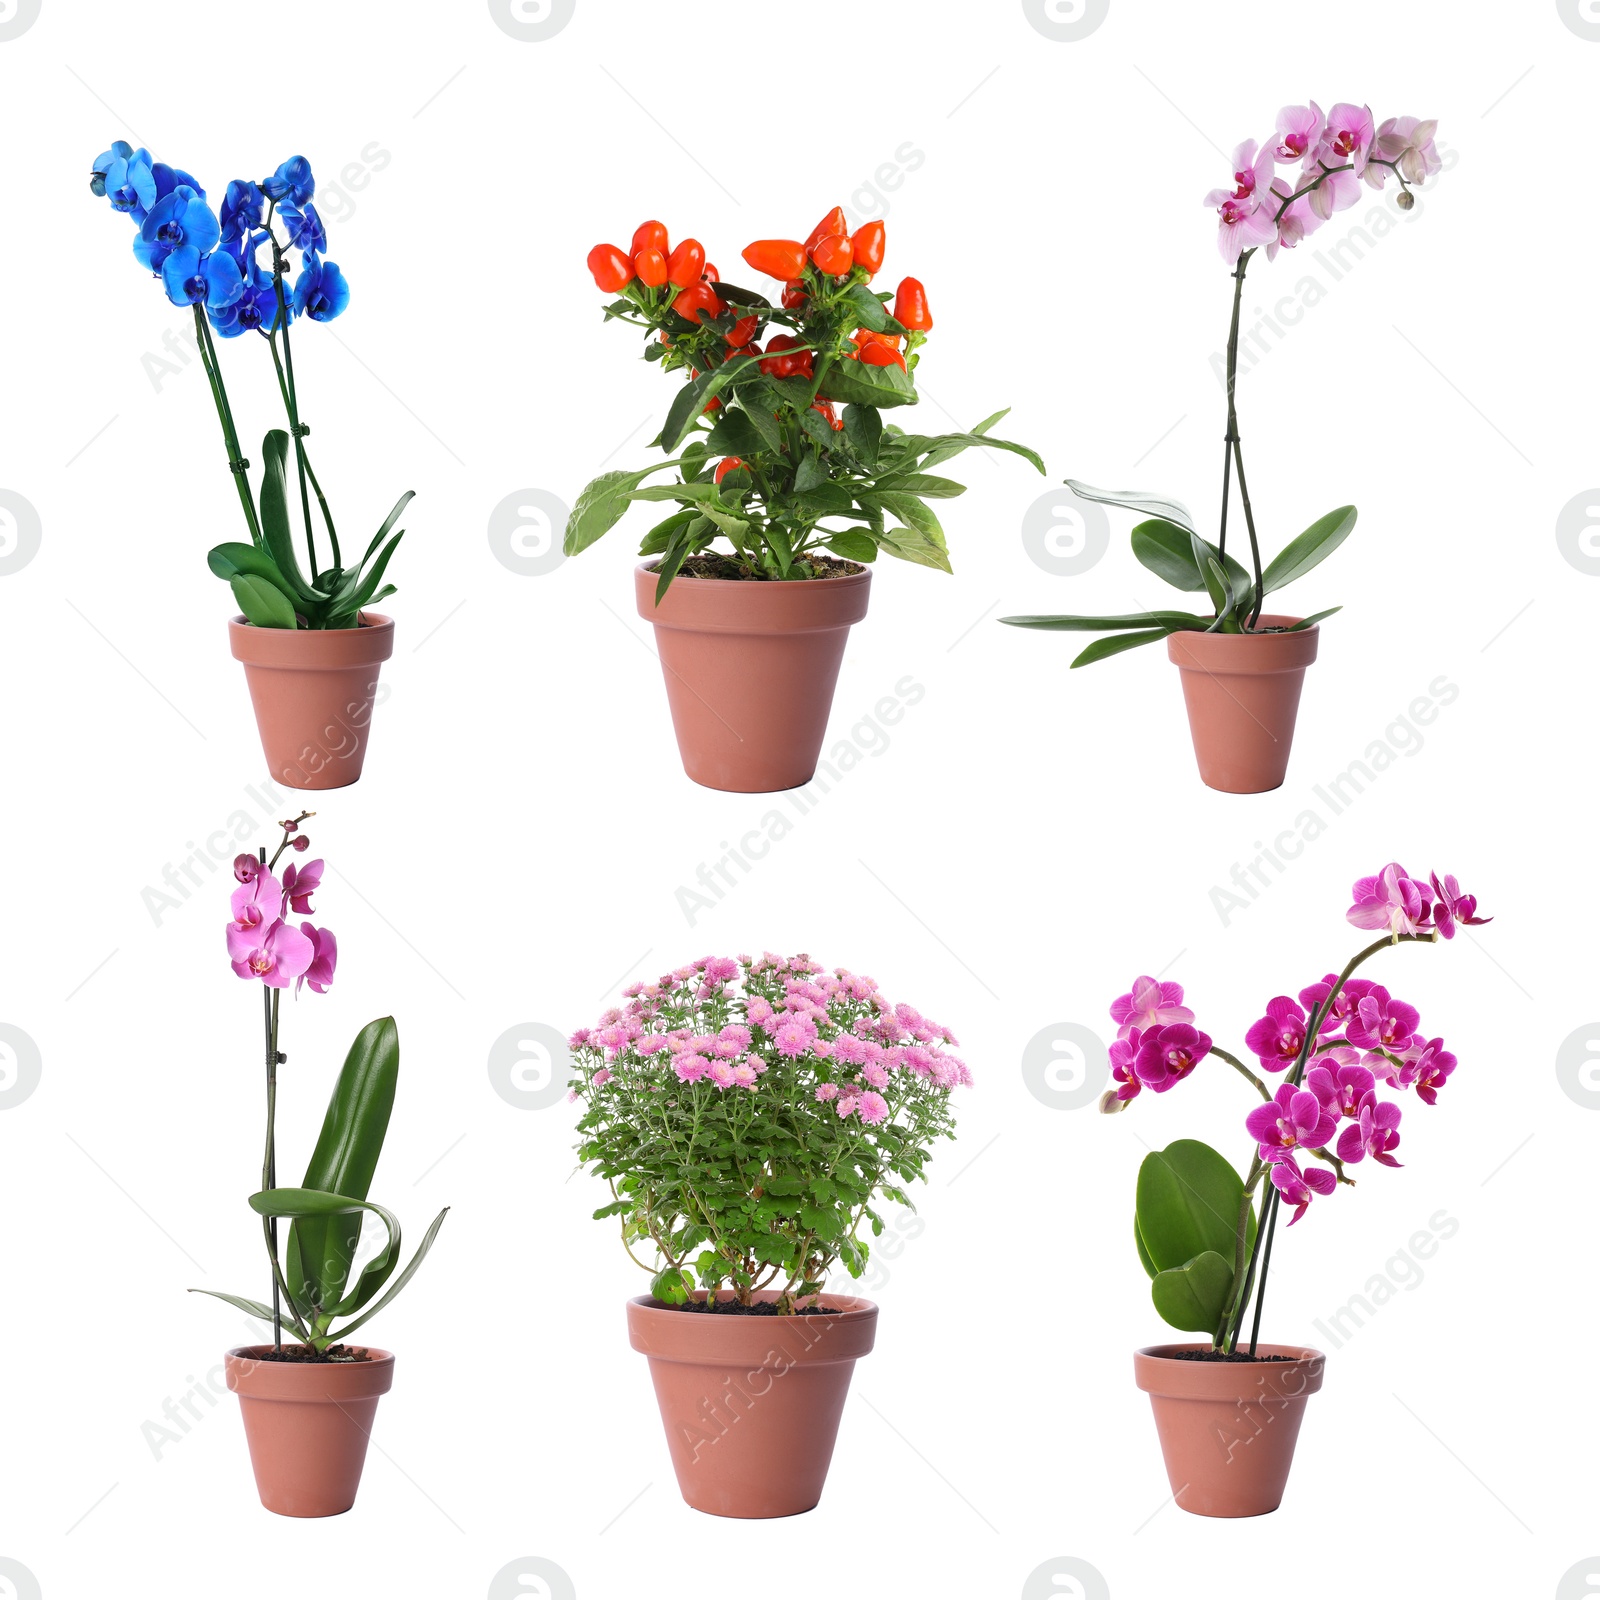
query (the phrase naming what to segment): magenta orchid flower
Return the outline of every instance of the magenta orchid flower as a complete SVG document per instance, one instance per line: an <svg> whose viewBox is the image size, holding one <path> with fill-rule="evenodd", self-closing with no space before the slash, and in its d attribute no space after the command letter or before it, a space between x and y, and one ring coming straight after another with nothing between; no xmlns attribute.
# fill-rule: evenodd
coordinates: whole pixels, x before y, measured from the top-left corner
<svg viewBox="0 0 1600 1600"><path fill-rule="evenodd" d="M1145 1030L1141 1035L1133 1069L1141 1082L1155 1093L1164 1093L1189 1074L1211 1049L1212 1038L1187 1023L1173 1023Z"/></svg>
<svg viewBox="0 0 1600 1600"><path fill-rule="evenodd" d="M1337 1154L1341 1162L1354 1164L1369 1156L1378 1163L1397 1169L1401 1164L1391 1154L1401 1140L1398 1129L1402 1114L1400 1106L1392 1102L1378 1100L1375 1092L1369 1091L1362 1099L1356 1118L1338 1137Z"/></svg>
<svg viewBox="0 0 1600 1600"><path fill-rule="evenodd" d="M1337 1181L1331 1170L1315 1166L1302 1170L1292 1156L1285 1156L1272 1165L1269 1176L1285 1202L1294 1207L1294 1213L1287 1226L1292 1226L1302 1218L1310 1203L1313 1193L1325 1196L1334 1192Z"/></svg>
<svg viewBox="0 0 1600 1600"><path fill-rule="evenodd" d="M1477 926L1485 924L1494 919L1477 916L1477 898L1461 893L1459 883L1455 876L1446 873L1442 879L1435 873L1431 873L1430 880L1436 897L1433 914L1435 927L1443 939L1453 939L1456 925Z"/></svg>
<svg viewBox="0 0 1600 1600"><path fill-rule="evenodd" d="M1273 153L1277 161L1284 163L1304 163L1321 141L1325 125L1325 119L1319 106L1313 100L1309 106L1286 106L1280 109L1275 126L1277 143Z"/></svg>
<svg viewBox="0 0 1600 1600"><path fill-rule="evenodd" d="M1280 1072L1293 1065L1298 1059L1305 1041L1308 1021L1305 1010L1294 1000L1286 996L1278 996L1268 1003L1265 1016L1252 1025L1246 1035L1246 1044L1261 1062L1266 1071Z"/></svg>
<svg viewBox="0 0 1600 1600"><path fill-rule="evenodd" d="M1355 1014L1361 998L1371 991L1374 985L1370 979L1352 978L1341 984L1330 1006L1327 1000L1339 982L1337 975L1329 973L1322 980L1301 990L1298 997L1307 1010L1328 1006L1319 1028L1319 1036L1342 1029Z"/></svg>
<svg viewBox="0 0 1600 1600"><path fill-rule="evenodd" d="M229 947L233 969L240 978L257 979L270 988L286 988L309 968L316 952L313 943L304 933L282 920L276 920L264 929L254 930L248 935L231 927L229 931Z"/></svg>
<svg viewBox="0 0 1600 1600"><path fill-rule="evenodd" d="M1246 1128L1257 1141L1261 1160L1272 1162L1281 1159L1283 1153L1299 1148L1316 1149L1326 1145L1337 1129L1338 1120L1312 1089L1283 1083L1272 1100L1253 1109L1246 1118Z"/></svg>
<svg viewBox="0 0 1600 1600"><path fill-rule="evenodd" d="M257 940L271 924L282 916L283 898L280 883L269 870L257 863L258 871L254 877L242 883L231 895L230 952L234 933Z"/></svg>
<svg viewBox="0 0 1600 1600"><path fill-rule="evenodd" d="M1142 1034L1138 1027L1125 1029L1124 1034L1113 1040L1108 1048L1111 1076L1118 1086L1114 1097L1121 1102L1130 1101L1139 1094L1143 1084L1134 1070Z"/></svg>
<svg viewBox="0 0 1600 1600"><path fill-rule="evenodd" d="M314 911L310 897L320 888L325 866L324 860L317 858L300 867L292 863L286 868L283 878L283 892L287 908L299 914L308 914Z"/></svg>
<svg viewBox="0 0 1600 1600"><path fill-rule="evenodd" d="M1336 1117L1357 1119L1364 1098L1374 1090L1376 1080L1372 1071L1361 1065L1337 1063L1331 1055L1319 1059L1307 1074L1306 1085Z"/></svg>
<svg viewBox="0 0 1600 1600"><path fill-rule="evenodd" d="M1384 986L1375 984L1360 1001L1355 1017L1350 1020L1346 1032L1350 1043L1370 1052L1387 1051L1397 1055L1407 1049L1415 1036L1420 1020L1418 1009L1391 996Z"/></svg>
<svg viewBox="0 0 1600 1600"><path fill-rule="evenodd" d="M1437 1093L1457 1066L1457 1056L1443 1048L1442 1037L1426 1041L1414 1041L1402 1057L1402 1066L1393 1069L1389 1082L1398 1087L1414 1087L1419 1098L1429 1105L1436 1104Z"/></svg>
<svg viewBox="0 0 1600 1600"><path fill-rule="evenodd" d="M1182 986L1174 982L1160 983L1148 976L1139 976L1133 982L1130 992L1119 997L1111 1004L1110 1013L1126 1037L1130 1029L1137 1030L1168 1024L1194 1022L1194 1013L1182 1004L1183 996Z"/></svg>
<svg viewBox="0 0 1600 1600"><path fill-rule="evenodd" d="M1399 864L1391 862L1377 876L1358 879L1352 889L1353 904L1347 913L1347 921L1362 929L1388 929L1393 937L1421 932L1427 922L1433 894L1427 883L1411 878Z"/></svg>
<svg viewBox="0 0 1600 1600"><path fill-rule="evenodd" d="M308 984L315 993L326 993L333 980L337 959L337 940L331 931L318 928L308 921L301 923L300 930L311 942L313 949L312 959L296 985L297 994L301 983Z"/></svg>

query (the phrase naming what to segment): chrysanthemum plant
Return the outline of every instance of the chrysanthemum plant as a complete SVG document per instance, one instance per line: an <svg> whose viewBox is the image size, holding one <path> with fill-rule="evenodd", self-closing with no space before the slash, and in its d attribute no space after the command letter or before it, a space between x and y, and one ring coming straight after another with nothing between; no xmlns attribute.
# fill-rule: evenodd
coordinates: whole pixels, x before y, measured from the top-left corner
<svg viewBox="0 0 1600 1600"><path fill-rule="evenodd" d="M1357 203L1364 187L1381 190L1392 175L1400 184L1396 204L1404 211L1415 205L1413 190L1442 167L1434 142L1436 122L1393 117L1376 128L1369 108L1341 102L1325 115L1314 102L1280 110L1274 136L1264 146L1247 139L1233 152L1233 185L1210 191L1204 202L1219 214L1218 246L1235 282L1226 358L1226 423L1221 507L1215 544L1202 536L1185 504L1170 496L1094 488L1071 478L1065 481L1080 499L1133 509L1144 517L1131 532L1132 553L1142 565L1181 592L1205 595L1212 608L1210 616L1179 610L1146 610L1114 616L1030 615L1002 617L1001 622L1025 628L1111 634L1086 646L1070 665L1080 667L1183 631L1243 633L1301 631L1341 610L1333 606L1286 625L1261 625L1263 601L1318 565L1344 542L1358 519L1355 506L1345 504L1323 515L1263 564L1246 476L1236 399L1242 296L1247 265L1260 247L1271 261L1281 249L1292 249L1337 213ZM1228 517L1235 481L1249 546L1249 570L1228 549Z"/></svg>
<svg viewBox="0 0 1600 1600"><path fill-rule="evenodd" d="M905 1186L922 1177L936 1139L954 1136L949 1094L971 1080L948 1029L883 996L874 981L839 968L829 975L808 957L706 958L625 992L625 1003L573 1036L572 1099L581 1102L579 1160L609 1184L614 1198L593 1215L619 1218L624 1248L650 1275L651 1294L666 1305L690 1306L698 1286L714 1309L723 1290L741 1308L769 1288L779 1315L804 1310L837 1263L858 1278L867 1264L871 1237L882 1233L881 1200L912 1206Z"/></svg>
<svg viewBox="0 0 1600 1600"><path fill-rule="evenodd" d="M261 181L231 180L218 215L197 179L120 140L94 160L90 189L137 225L132 250L138 264L158 276L171 303L192 310L195 340L213 399L250 541L219 544L207 555L211 572L228 582L245 620L259 627L337 629L358 627L363 609L395 592L381 581L404 530L390 534L414 492L403 494L358 562L346 568L330 508L309 459L294 370L290 328L298 317L329 323L346 309L351 291L337 264L326 258L327 233L313 200L315 185L311 166L303 156L292 157ZM267 431L258 504L252 492L215 341L253 333L266 343L289 427ZM295 552L287 461L292 446L307 563L303 569ZM314 493L326 531L328 563L320 566L310 501ZM299 254L299 272L290 286L291 250Z"/></svg>
<svg viewBox="0 0 1600 1600"><path fill-rule="evenodd" d="M398 1032L392 1016L372 1021L356 1036L339 1075L301 1187L277 1187L276 1112L278 1067L288 1059L279 1049L280 1007L285 990L325 993L333 981L338 952L334 934L308 920L325 868L320 859L275 870L285 852L304 853L310 841L300 827L310 813L282 823L283 835L275 852L236 857L226 946L235 975L262 986L265 1053L266 1128L261 1187L247 1202L261 1218L271 1272L271 1304L214 1290L191 1291L211 1294L272 1325L275 1351L282 1353L285 1320L302 1343L299 1359L355 1359L342 1342L398 1295L430 1249L449 1208L435 1218L414 1255L397 1276L402 1244L400 1223L391 1211L366 1199L390 1122L399 1066ZM385 1230L381 1247L356 1270L363 1217L376 1216ZM286 1249L280 1258L278 1220L291 1220Z"/></svg>
<svg viewBox="0 0 1600 1600"><path fill-rule="evenodd" d="M929 501L963 494L965 487L931 470L971 446L1008 450L1046 470L1035 451L989 434L1007 412L1002 409L966 432L922 436L883 422L882 411L917 403L914 376L932 320L922 283L905 277L893 297L870 286L885 257L885 225L874 220L850 233L843 209L835 206L805 240L763 239L748 245L742 257L754 271L784 283L780 301L721 280L699 240L684 239L673 248L660 221L641 223L627 252L611 244L595 245L587 261L598 288L615 297L604 316L644 330L644 357L681 382L655 443L670 459L639 470L606 472L579 495L564 534L568 556L586 549L617 523L633 501L673 502L678 508L644 537L639 554L658 557L658 601L688 561L700 576L784 580L828 577L840 569L829 557L870 564L880 552L949 572L946 536ZM646 486L647 478L676 467L677 481Z"/></svg>
<svg viewBox="0 0 1600 1600"><path fill-rule="evenodd" d="M1195 1026L1180 985L1141 976L1110 1008L1120 1032L1109 1050L1116 1089L1106 1091L1101 1109L1120 1112L1142 1092L1167 1093L1210 1057L1231 1067L1262 1101L1243 1120L1254 1150L1243 1178L1219 1151L1185 1138L1145 1157L1138 1178L1134 1240L1160 1317L1176 1328L1209 1335L1216 1355L1239 1357L1242 1327L1254 1285L1255 1303L1247 1354L1255 1354L1275 1230L1284 1204L1292 1208L1290 1227L1304 1216L1313 1199L1356 1184L1349 1170L1368 1159L1378 1166L1397 1167L1401 1103L1407 1090L1431 1107L1457 1064L1440 1037L1429 1037L1415 1008L1375 981L1353 975L1374 955L1400 944L1429 945L1452 938L1459 927L1483 925L1474 896L1463 894L1453 876L1420 881L1392 862L1380 874L1357 881L1347 919L1359 929L1383 932L1344 966L1290 996L1275 996L1245 1036L1255 1070ZM1274 1090L1262 1075L1284 1075Z"/></svg>

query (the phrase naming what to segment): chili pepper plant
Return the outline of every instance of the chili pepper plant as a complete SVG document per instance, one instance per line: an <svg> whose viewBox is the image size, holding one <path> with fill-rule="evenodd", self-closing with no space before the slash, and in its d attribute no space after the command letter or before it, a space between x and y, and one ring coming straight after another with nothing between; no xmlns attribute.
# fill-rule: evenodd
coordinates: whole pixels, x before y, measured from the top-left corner
<svg viewBox="0 0 1600 1600"><path fill-rule="evenodd" d="M1354 505L1340 506L1320 517L1264 564L1247 481L1236 401L1242 297L1247 266L1260 248L1271 262L1281 250L1293 249L1330 219L1358 202L1364 189L1382 190L1391 175L1400 185L1395 203L1404 211L1415 206L1413 189L1441 170L1433 121L1399 116L1377 126L1368 107L1339 102L1326 114L1314 103L1280 109L1274 134L1265 144L1246 139L1233 151L1231 185L1209 191L1204 203L1218 214L1218 246L1234 282L1226 359L1226 424L1221 502L1216 542L1203 538L1185 504L1169 496L1095 488L1072 479L1065 480L1079 498L1132 509L1145 517L1131 530L1132 553L1141 564L1180 591L1205 595L1213 609L1209 616L1178 610L1146 610L1116 616L1024 615L1003 617L1001 622L1025 628L1108 633L1082 650L1070 665L1082 666L1183 631L1241 633L1303 631L1343 608L1335 606L1288 624L1261 624L1264 599L1310 571L1346 541L1358 518ZM1236 487L1249 549L1249 570L1228 548L1230 503Z"/></svg>
<svg viewBox="0 0 1600 1600"><path fill-rule="evenodd" d="M1432 946L1489 921L1453 876L1414 878L1395 862L1356 882L1346 920L1359 929L1380 933L1343 966L1290 995L1275 996L1245 1035L1245 1053L1232 1055L1196 1026L1180 985L1142 976L1110 1008L1119 1033L1110 1048L1114 1088L1102 1100L1103 1111L1122 1111L1144 1091L1163 1095L1192 1076L1208 1058L1225 1063L1249 1085L1261 1102L1242 1120L1253 1149L1243 1178L1226 1158L1203 1142L1184 1139L1145 1157L1138 1179L1134 1240L1160 1317L1176 1328L1210 1335L1215 1355L1236 1356L1253 1287L1256 1296L1247 1353L1255 1354L1276 1227L1286 1205L1293 1227L1316 1199L1356 1185L1351 1170L1370 1160L1373 1169L1396 1167L1404 1100L1409 1095L1430 1109L1456 1068L1458 1058L1422 1026L1418 1010L1379 982L1355 974L1372 958L1401 945Z"/></svg>
<svg viewBox="0 0 1600 1600"><path fill-rule="evenodd" d="M642 469L605 472L583 489L566 527L564 549L574 555L605 535L634 501L669 502L677 508L644 536L639 554L658 557L658 599L690 560L702 576L778 580L824 578L839 570L832 558L870 564L880 552L949 572L945 533L929 501L961 495L965 487L931 470L975 445L1011 451L1045 470L1034 450L990 435L1004 409L967 431L924 436L883 421L883 411L916 404L915 374L933 321L922 282L906 276L893 295L871 287L885 256L885 225L877 220L850 231L842 208L834 207L804 239L757 239L742 252L750 269L783 285L777 299L723 280L698 240L689 237L672 246L665 226L655 219L639 225L628 249L600 243L588 255L596 286L613 297L604 316L641 331L645 357L680 383L655 443L670 458ZM675 468L675 481L648 485L646 479Z"/></svg>
<svg viewBox="0 0 1600 1600"><path fill-rule="evenodd" d="M221 543L207 555L211 572L229 583L243 616L254 626L287 629L357 628L362 610L395 591L381 582L404 530L391 532L414 492L402 495L359 560L346 567L331 510L310 461L294 366L290 329L298 319L329 323L345 311L351 292L340 267L326 256L327 232L314 202L315 180L307 158L295 155L259 181L235 179L228 184L218 212L197 179L120 140L94 159L90 190L134 223L133 258L160 281L170 302L192 312L195 341L208 381L250 541ZM289 427L266 432L258 503L254 498L216 343L252 336L267 348ZM303 569L294 548L288 458L292 447L307 565ZM311 506L314 494L326 534L325 564L320 563Z"/></svg>
<svg viewBox="0 0 1600 1600"><path fill-rule="evenodd" d="M285 1321L313 1359L351 1359L341 1343L385 1307L408 1283L432 1245L448 1209L440 1210L411 1259L397 1275L402 1247L401 1224L391 1211L366 1199L388 1129L398 1075L400 1040L390 1016L370 1023L357 1034L336 1082L317 1143L300 1187L278 1188L276 1138L278 1069L288 1058L279 1048L281 1003L286 991L326 993L334 978L339 948L333 932L308 920L326 868L321 858L275 870L285 853L305 853L310 840L300 827L311 812L281 823L282 837L274 851L236 856L226 948L236 976L261 985L265 1055L265 1141L260 1188L247 1202L261 1219L271 1278L270 1303L213 1290L203 1290L272 1325L274 1350L282 1354ZM358 1270L354 1269L364 1215L370 1214L383 1223L384 1243ZM279 1256L279 1219L291 1221L286 1250Z"/></svg>
<svg viewBox="0 0 1600 1600"><path fill-rule="evenodd" d="M707 957L624 992L625 1003L573 1035L572 1099L581 1104L579 1160L610 1185L613 1199L593 1215L620 1219L623 1246L651 1278L651 1293L664 1304L685 1306L699 1286L713 1305L724 1288L743 1307L762 1289L776 1288L778 1313L792 1313L821 1289L835 1263L860 1278L874 1237L883 1232L882 1199L910 1207L906 1185L923 1177L936 1140L953 1136L951 1092L972 1081L950 1031L907 1004L891 1004L872 979L838 968L829 974L807 956Z"/></svg>

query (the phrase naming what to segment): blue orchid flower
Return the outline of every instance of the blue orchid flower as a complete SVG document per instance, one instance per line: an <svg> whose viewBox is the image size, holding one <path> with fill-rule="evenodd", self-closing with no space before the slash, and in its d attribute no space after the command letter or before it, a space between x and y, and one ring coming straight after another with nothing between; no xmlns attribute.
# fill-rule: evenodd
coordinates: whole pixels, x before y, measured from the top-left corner
<svg viewBox="0 0 1600 1600"><path fill-rule="evenodd" d="M251 287L247 285L238 299L222 306L207 306L207 314L212 327L222 338L234 338L252 330L267 336L276 329L278 318L278 307L275 287L270 284Z"/></svg>
<svg viewBox="0 0 1600 1600"><path fill-rule="evenodd" d="M303 314L319 322L333 321L346 309L350 298L348 283L335 263L308 256L294 287L293 306L296 315Z"/></svg>
<svg viewBox="0 0 1600 1600"><path fill-rule="evenodd" d="M181 248L192 248L197 259L213 250L220 240L220 224L201 193L192 184L178 183L170 192L155 202L144 219L135 246L136 257L152 271L163 271L167 257Z"/></svg>
<svg viewBox="0 0 1600 1600"><path fill-rule="evenodd" d="M142 221L147 211L159 198L151 159L146 149L135 150L125 141L117 141L109 150L96 157L91 178L91 191L108 199L114 210L134 216L135 221Z"/></svg>
<svg viewBox="0 0 1600 1600"><path fill-rule="evenodd" d="M232 242L241 238L250 230L260 228L264 217L266 201L261 188L256 184L247 180L232 180L228 185L220 212L221 239L225 242Z"/></svg>
<svg viewBox="0 0 1600 1600"><path fill-rule="evenodd" d="M204 303L208 308L230 306L245 293L244 281L236 258L224 251L216 251L203 256L193 244L184 244L168 253L161 266L161 276L169 299L174 305L185 306Z"/></svg>
<svg viewBox="0 0 1600 1600"><path fill-rule="evenodd" d="M321 255L327 246L327 234L316 207L308 202L302 209L286 203L279 206L278 215L285 225L291 246L308 255Z"/></svg>
<svg viewBox="0 0 1600 1600"><path fill-rule="evenodd" d="M260 186L270 200L280 202L286 199L294 206L303 207L313 196L315 187L311 166L308 160L302 156L293 156L278 166L273 175L263 180Z"/></svg>

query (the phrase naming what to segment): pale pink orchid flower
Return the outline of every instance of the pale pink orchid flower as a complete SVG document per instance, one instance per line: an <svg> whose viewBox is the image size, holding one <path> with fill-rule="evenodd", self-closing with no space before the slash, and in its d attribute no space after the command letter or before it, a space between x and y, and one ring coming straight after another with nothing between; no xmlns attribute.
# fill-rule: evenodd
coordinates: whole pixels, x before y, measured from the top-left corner
<svg viewBox="0 0 1600 1600"><path fill-rule="evenodd" d="M1369 107L1339 102L1328 112L1324 132L1315 152L1322 164L1331 167L1349 164L1358 179L1366 167L1376 135L1373 118Z"/></svg>
<svg viewBox="0 0 1600 1600"><path fill-rule="evenodd" d="M296 986L297 994L301 983L309 984L315 993L326 993L333 980L337 959L337 941L332 931L315 927L310 921L301 922L300 931L312 942L313 957Z"/></svg>
<svg viewBox="0 0 1600 1600"><path fill-rule="evenodd" d="M1352 889L1353 904L1347 912L1347 920L1356 927L1371 930L1388 929L1393 937L1418 933L1425 924L1433 896L1430 887L1409 877L1398 863L1389 863L1378 876L1359 879Z"/></svg>
<svg viewBox="0 0 1600 1600"><path fill-rule="evenodd" d="M1159 982L1152 977L1141 975L1134 980L1129 993L1119 996L1111 1005L1110 1014L1121 1030L1121 1036L1126 1038L1130 1030L1138 1030L1175 1023L1193 1023L1194 1012L1182 1004L1184 991L1180 984L1173 982Z"/></svg>
<svg viewBox="0 0 1600 1600"><path fill-rule="evenodd" d="M285 989L310 967L315 954L313 943L304 933L279 919L263 930L257 930L253 938L229 929L229 945L233 969L240 978L258 979L270 988Z"/></svg>
<svg viewBox="0 0 1600 1600"><path fill-rule="evenodd" d="M1273 152L1277 161L1284 163L1303 163L1316 148L1322 137L1325 126L1323 114L1316 102L1312 101L1309 106L1286 106L1280 109L1276 123L1277 143Z"/></svg>
<svg viewBox="0 0 1600 1600"><path fill-rule="evenodd" d="M1434 143L1438 119L1420 120L1412 116L1387 119L1379 129L1373 144L1371 155L1396 164L1402 177L1409 183L1418 185L1441 170L1442 163ZM1374 187L1381 187L1389 168L1368 164L1364 174L1366 181Z"/></svg>
<svg viewBox="0 0 1600 1600"><path fill-rule="evenodd" d="M326 862L319 858L300 866L291 864L286 868L283 879L283 893L287 903L285 907L301 915L314 913L310 898L320 887Z"/></svg>
<svg viewBox="0 0 1600 1600"><path fill-rule="evenodd" d="M262 934L269 925L281 917L283 909L283 896L281 886L274 875L263 867L253 879L243 884L231 894L230 952L232 948L231 937L234 931L254 936Z"/></svg>

